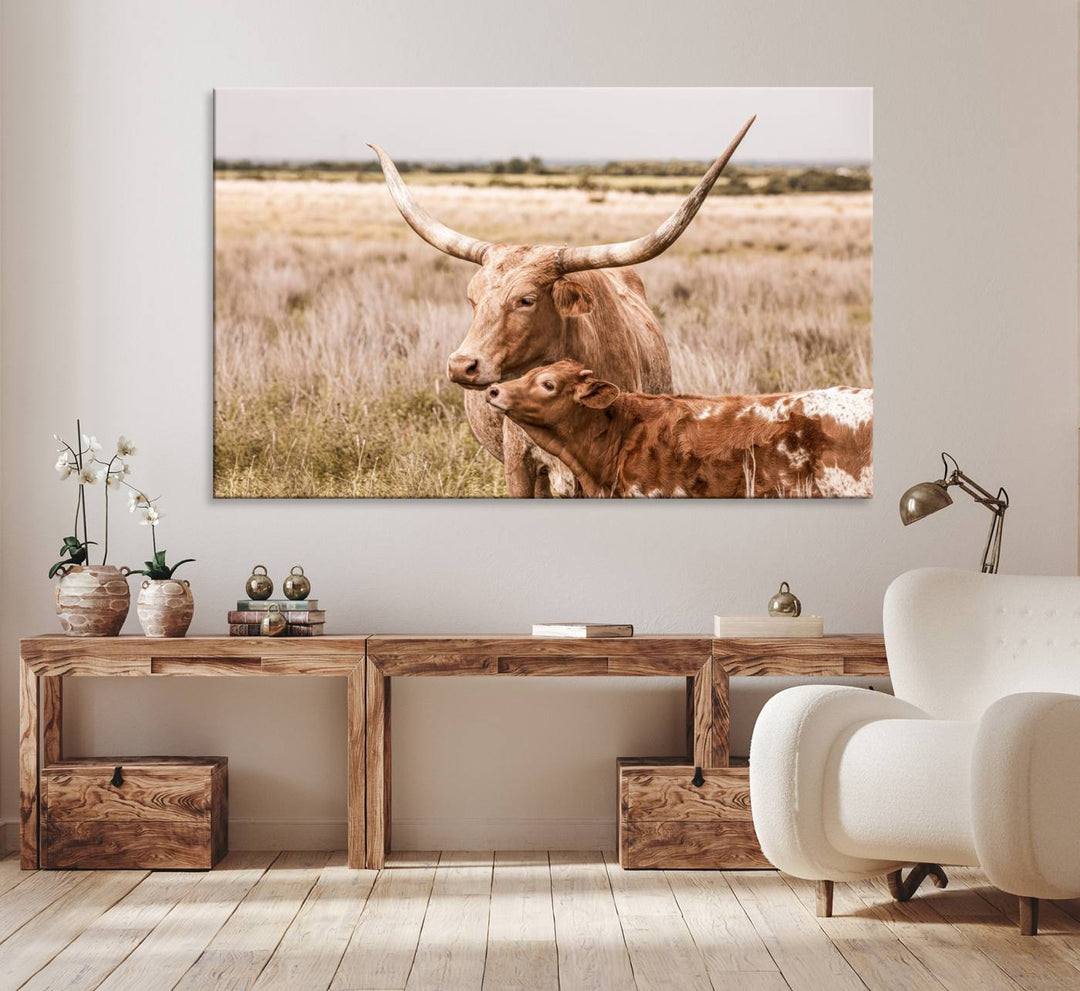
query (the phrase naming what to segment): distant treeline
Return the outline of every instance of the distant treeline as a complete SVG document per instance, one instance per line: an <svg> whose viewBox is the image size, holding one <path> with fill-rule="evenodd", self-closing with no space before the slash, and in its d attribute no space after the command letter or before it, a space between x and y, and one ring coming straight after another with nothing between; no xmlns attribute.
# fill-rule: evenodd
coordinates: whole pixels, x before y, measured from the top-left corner
<svg viewBox="0 0 1080 991"><path fill-rule="evenodd" d="M640 184L621 182L619 188L627 191L656 192L661 190L647 180L658 178L686 178L687 182L663 187L669 191L689 190L712 163L707 161L667 160L616 160L601 164L547 164L538 156L481 162L432 162L403 160L395 163L401 173L456 176L489 176L488 184L513 186L524 183L514 177L552 177L554 184L589 189L604 189L606 177L645 180ZM763 166L728 166L717 191L728 195L863 191L871 189L871 170L865 166ZM352 161L277 162L215 159L215 171L245 174L253 178L278 178L312 176L346 179L351 175L362 181L382 172L378 160Z"/></svg>

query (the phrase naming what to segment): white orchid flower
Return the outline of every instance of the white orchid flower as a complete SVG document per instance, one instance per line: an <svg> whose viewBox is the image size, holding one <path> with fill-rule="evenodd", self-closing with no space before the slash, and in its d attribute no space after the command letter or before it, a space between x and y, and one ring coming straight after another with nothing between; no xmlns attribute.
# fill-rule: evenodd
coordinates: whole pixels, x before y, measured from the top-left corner
<svg viewBox="0 0 1080 991"><path fill-rule="evenodd" d="M118 470L120 471L123 476L125 476L131 473L131 467L126 461L122 461Z"/></svg>
<svg viewBox="0 0 1080 991"><path fill-rule="evenodd" d="M83 434L81 439L82 443L83 452L95 455L102 450L102 446L94 435L87 436Z"/></svg>
<svg viewBox="0 0 1080 991"><path fill-rule="evenodd" d="M55 467L62 481L68 478L75 472L76 466L70 460L66 452L56 462Z"/></svg>
<svg viewBox="0 0 1080 991"><path fill-rule="evenodd" d="M120 435L117 442L116 453L118 457L128 457L137 453L136 449L131 440L123 435Z"/></svg>
<svg viewBox="0 0 1080 991"><path fill-rule="evenodd" d="M150 503L147 497L142 492L129 492L129 512L133 512L137 509L144 507L149 507Z"/></svg>
<svg viewBox="0 0 1080 991"><path fill-rule="evenodd" d="M140 525L147 525L156 527L164 514L159 513L152 505L144 510L140 521Z"/></svg>
<svg viewBox="0 0 1080 991"><path fill-rule="evenodd" d="M108 473L106 480L106 483L109 489L117 490L123 487L124 483L123 478L123 471L115 470Z"/></svg>
<svg viewBox="0 0 1080 991"><path fill-rule="evenodd" d="M78 472L78 479L80 484L95 484L100 481L104 472L103 468L88 460L84 460L84 464Z"/></svg>

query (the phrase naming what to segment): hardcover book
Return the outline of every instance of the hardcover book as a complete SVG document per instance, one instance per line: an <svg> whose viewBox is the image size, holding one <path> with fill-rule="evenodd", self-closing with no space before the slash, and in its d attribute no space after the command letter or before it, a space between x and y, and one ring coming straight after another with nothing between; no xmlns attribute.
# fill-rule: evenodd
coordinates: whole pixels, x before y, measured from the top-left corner
<svg viewBox="0 0 1080 991"><path fill-rule="evenodd" d="M567 623L555 623L533 624L531 635L541 637L588 638L619 637L633 637L633 624Z"/></svg>
<svg viewBox="0 0 1080 991"><path fill-rule="evenodd" d="M289 625L313 625L325 623L326 614L325 610L288 610L287 615L287 621ZM256 624L260 623L267 610L236 610L228 612L227 617L229 624Z"/></svg>
<svg viewBox="0 0 1080 991"><path fill-rule="evenodd" d="M282 612L301 611L314 611L319 609L318 599L299 600L279 599L253 600L249 599L239 599L236 606L236 611L267 611L271 605L276 605Z"/></svg>
<svg viewBox="0 0 1080 991"><path fill-rule="evenodd" d="M285 637L307 637L320 636L324 634L324 623L309 625L288 625L284 633L278 635ZM229 636L261 636L261 625L257 623L253 624L243 623L239 624L229 623Z"/></svg>

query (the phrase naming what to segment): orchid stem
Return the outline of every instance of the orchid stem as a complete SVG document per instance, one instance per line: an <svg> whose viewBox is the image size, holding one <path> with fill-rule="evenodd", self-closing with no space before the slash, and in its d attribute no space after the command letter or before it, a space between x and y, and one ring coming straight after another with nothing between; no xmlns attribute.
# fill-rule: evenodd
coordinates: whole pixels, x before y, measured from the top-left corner
<svg viewBox="0 0 1080 991"><path fill-rule="evenodd" d="M85 545L86 555L85 563L89 566L89 546L86 511L86 503L84 491L84 485L80 481L79 492L79 504L81 507L83 530L83 536ZM76 459L80 472L82 467L82 446L81 421L77 418L77 436L78 448L80 453Z"/></svg>

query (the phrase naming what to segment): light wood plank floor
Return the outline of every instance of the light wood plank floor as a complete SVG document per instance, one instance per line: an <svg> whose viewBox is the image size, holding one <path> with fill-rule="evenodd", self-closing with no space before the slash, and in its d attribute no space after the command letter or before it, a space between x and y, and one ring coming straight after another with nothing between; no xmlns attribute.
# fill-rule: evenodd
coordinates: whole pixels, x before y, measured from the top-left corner
<svg viewBox="0 0 1080 991"><path fill-rule="evenodd" d="M883 880L836 885L834 918L815 919L813 885L772 871L622 871L611 854L554 852L394 853L383 872L347 870L344 854L235 852L212 872L20 872L14 856L0 861L0 988L40 991L132 988L141 991L244 989L295 991L437 990L442 991L634 991L840 991L1059 991L1080 987L1080 901L1048 903L1042 909L1042 933L1034 939L1017 935L1017 901L989 887L977 870L951 869L946 891L929 888L905 905L890 900Z"/></svg>

